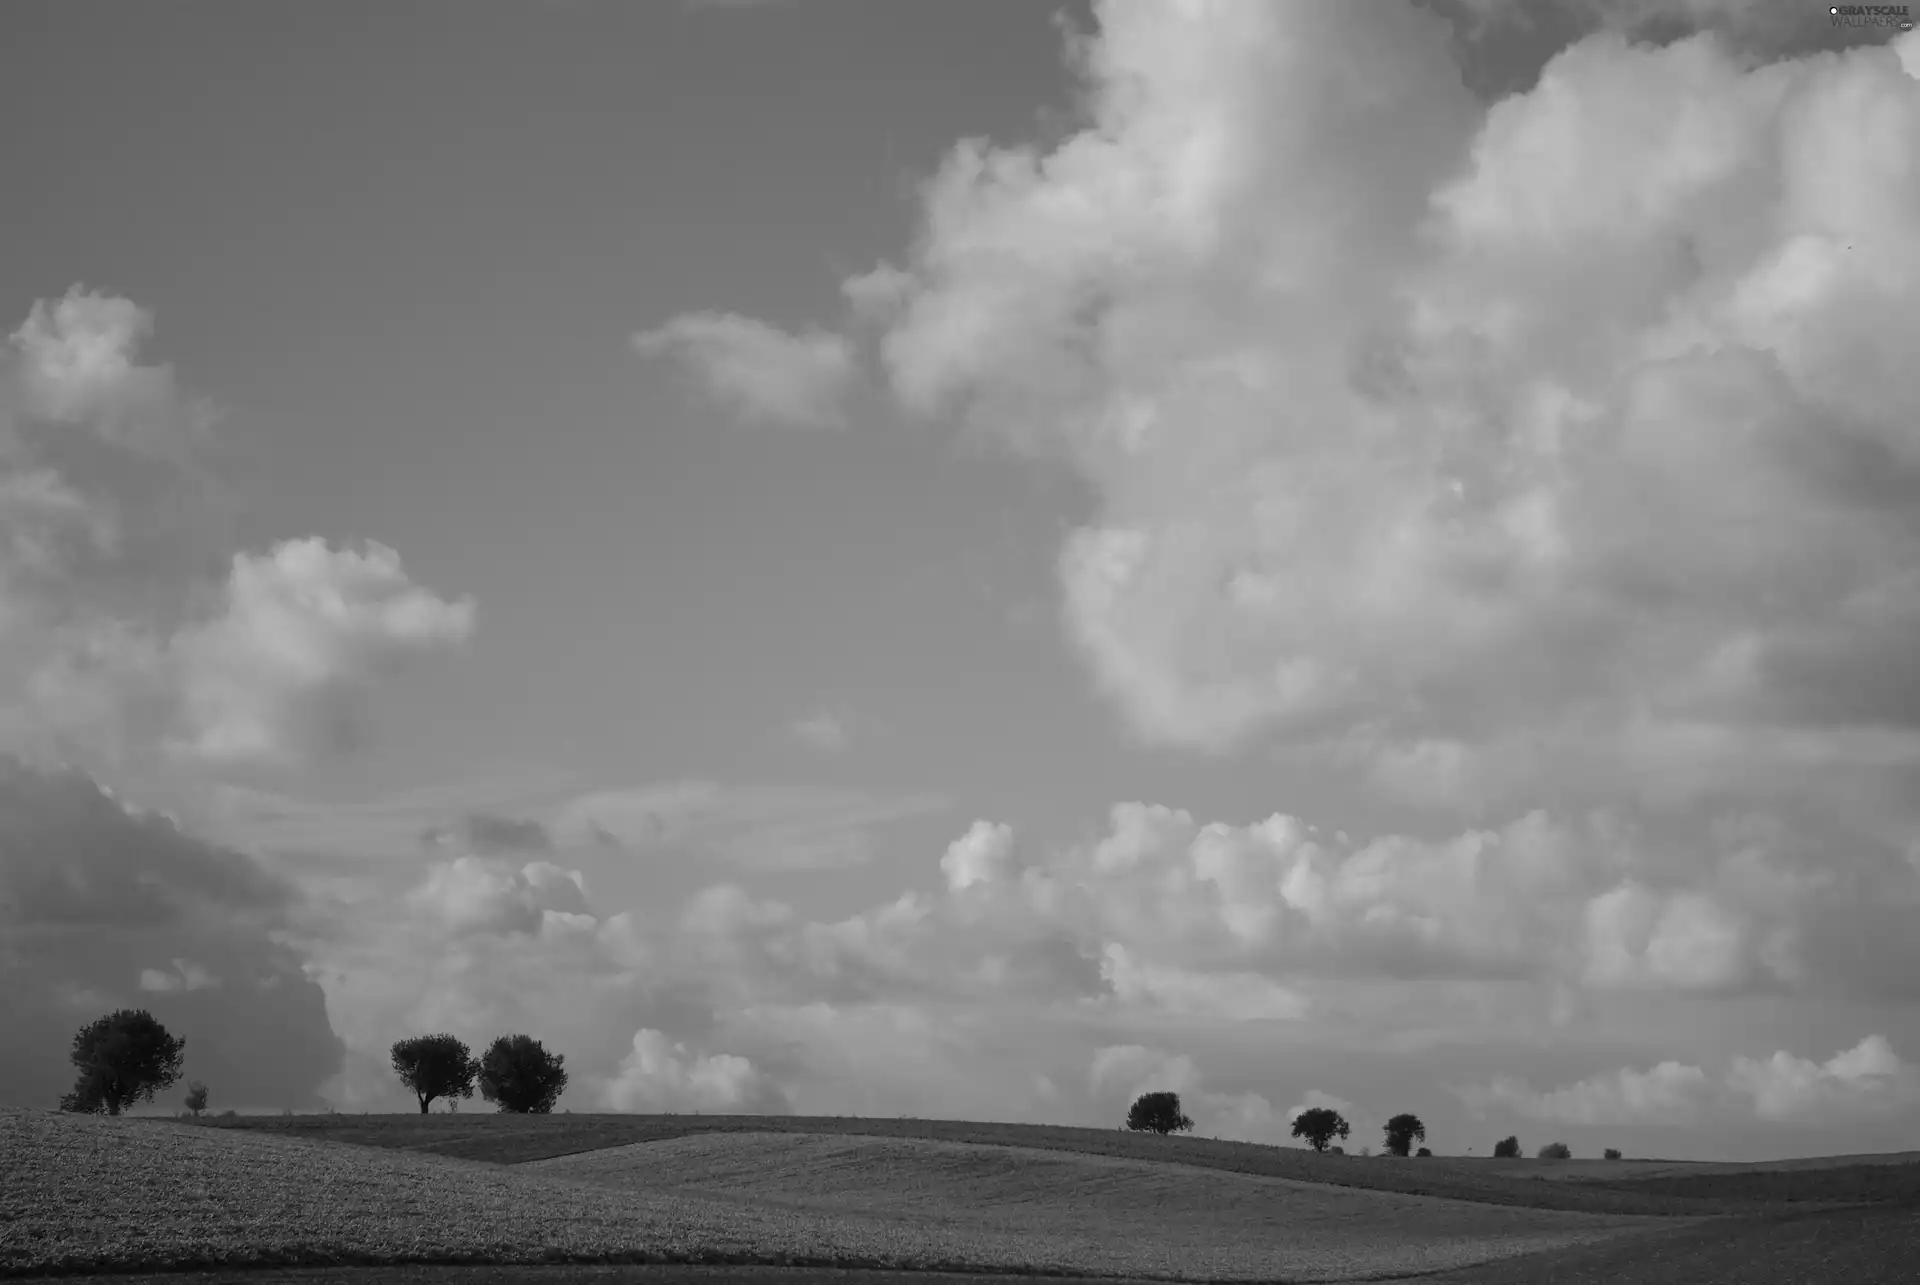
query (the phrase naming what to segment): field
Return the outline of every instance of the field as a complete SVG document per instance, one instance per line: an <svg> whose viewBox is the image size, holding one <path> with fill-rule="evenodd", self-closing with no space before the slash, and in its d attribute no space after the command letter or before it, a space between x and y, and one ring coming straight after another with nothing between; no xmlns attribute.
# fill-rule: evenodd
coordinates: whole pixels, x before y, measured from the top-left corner
<svg viewBox="0 0 1920 1285"><path fill-rule="evenodd" d="M878 1285L884 1269L1165 1280L1300 1281L1423 1277L1442 1283L1657 1280L1709 1281L1703 1263L1731 1261L1772 1237L1786 1247L1751 1258L1750 1281L1799 1253L1836 1269L1846 1254L1920 1255L1914 1164L1839 1157L1829 1168L1693 1165L1677 1162L1533 1162L1316 1156L1297 1149L1095 1130L952 1122L773 1117L550 1116L239 1117L195 1123L4 1110L0 1124L0 1276L240 1268L253 1280L272 1264L329 1269L288 1274L304 1282L561 1281L820 1280L826 1267L868 1269L842 1278ZM719 1264L711 1271L620 1264ZM1854 1263L1847 1279L1875 1280L1868 1263ZM456 1276L433 1264L471 1264Z"/></svg>

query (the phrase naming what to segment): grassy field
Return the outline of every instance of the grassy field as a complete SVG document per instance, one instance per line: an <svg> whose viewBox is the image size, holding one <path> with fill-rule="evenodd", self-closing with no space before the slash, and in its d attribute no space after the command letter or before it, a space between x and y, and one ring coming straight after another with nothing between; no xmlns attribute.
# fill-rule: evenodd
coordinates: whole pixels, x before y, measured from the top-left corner
<svg viewBox="0 0 1920 1285"><path fill-rule="evenodd" d="M439 1114L423 1116L243 1116L203 1119L200 1125L282 1136L315 1138L507 1164L515 1164L642 1142L736 1133L840 1134L1019 1147L1156 1162L1170 1161L1210 1170L1370 1190L1539 1209L1640 1216L1740 1214L1755 1212L1749 1201L1573 1183L1546 1183L1526 1167L1569 1162L1456 1160L1320 1155L1299 1148L1063 1126L835 1117L562 1115L505 1119L489 1114Z"/></svg>
<svg viewBox="0 0 1920 1285"><path fill-rule="evenodd" d="M1896 1203L1920 1165L1848 1162L1827 1170L1648 1162L1560 1162L1547 1182L1545 1163L1317 1156L1296 1149L1094 1130L952 1122L769 1117L501 1116L496 1115L239 1117L194 1123L0 1110L0 1153L25 1160L0 1168L0 1275L196 1268L251 1268L251 1280L272 1264L335 1265L287 1280L428 1281L435 1263L493 1264L469 1281L708 1280L696 1268L598 1268L587 1264L724 1263L728 1282L844 1279L829 1266L1173 1280L1355 1280L1429 1274L1457 1285L1530 1280L1636 1280L1621 1264L1679 1261L1750 1241L1758 1213L1791 1207L1748 1199L1831 1201L1870 1170L1887 1175L1871 1198ZM1847 1244L1907 1245L1917 1222L1910 1202L1835 1216L1880 1218ZM1792 1243L1808 1253L1835 1241L1808 1233ZM1802 1219L1785 1222L1817 1231L1841 1225ZM813 1264L804 1272L745 1264Z"/></svg>

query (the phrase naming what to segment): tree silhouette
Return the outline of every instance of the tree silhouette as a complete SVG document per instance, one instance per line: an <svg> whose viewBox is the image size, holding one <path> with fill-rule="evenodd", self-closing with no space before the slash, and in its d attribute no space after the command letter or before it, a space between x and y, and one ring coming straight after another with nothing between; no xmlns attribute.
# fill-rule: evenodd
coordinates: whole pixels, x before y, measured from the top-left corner
<svg viewBox="0 0 1920 1285"><path fill-rule="evenodd" d="M196 1118L206 1109L208 1098L208 1090L206 1084L196 1081L190 1081L188 1086L189 1090L184 1100L184 1105Z"/></svg>
<svg viewBox="0 0 1920 1285"><path fill-rule="evenodd" d="M1326 1107L1313 1107L1301 1112L1294 1120L1292 1126L1292 1136L1305 1139L1315 1152L1325 1152L1334 1137L1346 1140L1350 1134L1350 1125L1337 1111Z"/></svg>
<svg viewBox="0 0 1920 1285"><path fill-rule="evenodd" d="M1178 1094L1170 1091L1158 1091L1143 1094L1131 1105L1125 1126L1131 1131L1149 1131L1164 1135L1177 1131L1191 1130L1195 1123L1182 1113Z"/></svg>
<svg viewBox="0 0 1920 1285"><path fill-rule="evenodd" d="M1556 1141L1545 1145L1538 1150L1537 1158L1544 1159L1558 1159L1562 1160L1571 1158L1571 1150L1565 1143Z"/></svg>
<svg viewBox="0 0 1920 1285"><path fill-rule="evenodd" d="M1512 1135L1496 1143L1493 1152L1494 1158L1516 1158L1520 1156L1520 1145L1516 1136Z"/></svg>
<svg viewBox="0 0 1920 1285"><path fill-rule="evenodd" d="M1425 1141L1426 1131L1423 1122L1416 1116L1410 1113L1401 1113L1391 1118L1386 1124L1384 1150L1389 1154L1401 1157L1407 1157L1414 1141Z"/></svg>
<svg viewBox="0 0 1920 1285"><path fill-rule="evenodd" d="M569 1082L562 1055L548 1053L540 1042L523 1033L498 1037L480 1062L479 1087L484 1098L495 1103L499 1112L548 1114Z"/></svg>
<svg viewBox="0 0 1920 1285"><path fill-rule="evenodd" d="M169 1087L178 1080L185 1041L174 1037L145 1010L118 1010L81 1029L73 1039L69 1058L79 1073L74 1089L60 1100L61 1111L117 1115L136 1101L151 1101L156 1091Z"/></svg>
<svg viewBox="0 0 1920 1285"><path fill-rule="evenodd" d="M416 1096L421 1114L428 1114L430 1102L438 1098L471 1097L480 1068L464 1042L449 1034L435 1034L399 1040L391 1048L392 1066L404 1085Z"/></svg>

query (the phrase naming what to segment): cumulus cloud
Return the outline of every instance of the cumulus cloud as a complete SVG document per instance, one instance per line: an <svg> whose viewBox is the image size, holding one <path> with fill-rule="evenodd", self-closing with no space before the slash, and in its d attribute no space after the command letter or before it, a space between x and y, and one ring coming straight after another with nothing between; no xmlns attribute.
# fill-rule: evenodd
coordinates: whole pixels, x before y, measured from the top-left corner
<svg viewBox="0 0 1920 1285"><path fill-rule="evenodd" d="M978 819L965 834L951 843L939 862L950 889L957 892L972 885L990 883L1007 864L1012 852L1012 832L1009 826Z"/></svg>
<svg viewBox="0 0 1920 1285"><path fill-rule="evenodd" d="M677 316L659 328L635 334L632 345L644 357L672 357L698 378L711 394L745 418L776 425L818 428L836 427L845 424L846 399L857 374L851 343L839 335L813 328L795 335L754 319L728 313L696 313Z"/></svg>
<svg viewBox="0 0 1920 1285"><path fill-rule="evenodd" d="M1494 1107L1534 1120L1579 1125L1654 1124L1687 1127L1709 1122L1717 1114L1771 1122L1889 1115L1910 1109L1920 1098L1920 1069L1899 1057L1885 1037L1876 1033L1821 1063L1780 1050L1765 1060L1736 1055L1724 1073L1715 1077L1699 1067L1668 1060L1645 1070L1624 1068L1547 1091L1537 1091L1508 1076L1487 1084L1454 1090L1479 1117Z"/></svg>
<svg viewBox="0 0 1920 1285"><path fill-rule="evenodd" d="M343 1046L329 1022L325 998L283 936L302 910L302 897L289 883L243 854L205 842L164 814L134 806L77 770L45 767L0 754L0 973L0 1019L10 1034L0 1051L0 1101L49 1108L72 1082L65 1054L75 1030L118 1007L145 1007L187 1042L187 1073L221 1086L226 1100L239 1106L319 1106L321 1085L340 1065Z"/></svg>
<svg viewBox="0 0 1920 1285"><path fill-rule="evenodd" d="M543 861L531 862L517 870L500 862L474 856L462 856L450 862L435 864L424 882L409 895L417 905L431 912L450 932L539 932L553 915L563 927L578 919L589 919L584 875Z"/></svg>
<svg viewBox="0 0 1920 1285"><path fill-rule="evenodd" d="M635 1112L676 1112L693 1111L734 1114L784 1113L789 1110L784 1093L747 1058L727 1053L701 1055L691 1052L684 1043L672 1042L658 1030L642 1029L633 1036L631 1050L621 1062L617 1073L600 1088L600 1102L609 1110Z"/></svg>
<svg viewBox="0 0 1920 1285"><path fill-rule="evenodd" d="M1920 40L1768 62L1727 43L1761 17L1761 6L1706 3L1667 16L1710 31L1663 44L1629 42L1653 11L1624 2L1579 6L1572 28L1604 27L1558 53L1528 89L1486 105L1462 85L1447 21L1412 4L1203 9L1115 1L1073 54L1086 86L1087 126L1050 147L959 144L927 187L912 254L848 284L876 318L889 386L902 405L1073 463L1092 485L1098 512L1059 551L1067 630L1100 688L1142 738L1216 750L1269 738L1326 750L1427 804L1528 807L1550 791L1596 801L1634 792L1675 804L1713 795L1807 798L1866 826L1871 811L1913 816L1900 782L1920 767L1908 634L1920 614L1920 528L1903 518L1920 486L1919 387L1903 354L1920 325L1920 200L1904 168L1881 163L1920 141Z"/></svg>
<svg viewBox="0 0 1920 1285"><path fill-rule="evenodd" d="M227 544L231 497L218 475L212 411L177 388L171 367L142 364L138 349L153 327L153 315L129 300L75 288L60 300L36 302L0 359L0 632L8 643L0 664L0 734L13 746L46 747L112 765L167 745L204 761L289 761L309 751L350 743L361 730L359 702L369 684L406 659L458 643L472 630L471 600L446 601L409 581L392 549L336 549L316 538L283 541L262 554L231 554L225 584L208 584L203 569Z"/></svg>
<svg viewBox="0 0 1920 1285"><path fill-rule="evenodd" d="M193 731L186 745L194 753L216 761L258 759L281 762L307 746L352 743L357 712L350 702L366 684L410 659L464 642L473 629L475 608L471 599L447 601L411 582L394 550L378 544L336 550L318 538L285 541L266 555L235 555L221 614L176 636L171 647L183 671L185 714Z"/></svg>

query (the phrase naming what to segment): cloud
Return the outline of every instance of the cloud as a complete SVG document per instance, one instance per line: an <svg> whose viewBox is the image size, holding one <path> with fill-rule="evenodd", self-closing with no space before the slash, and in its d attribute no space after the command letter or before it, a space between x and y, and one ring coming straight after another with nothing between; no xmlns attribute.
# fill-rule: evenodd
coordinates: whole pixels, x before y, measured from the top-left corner
<svg viewBox="0 0 1920 1285"><path fill-rule="evenodd" d="M945 810L951 803L944 795L926 793L892 796L812 786L726 785L711 781L683 781L636 789L596 791L557 806L549 827L562 844L611 842L643 851L677 846L709 854L743 869L760 871L851 868L868 863L873 857L872 832L890 823Z"/></svg>
<svg viewBox="0 0 1920 1285"><path fill-rule="evenodd" d="M1005 825L978 819L964 835L950 844L939 862L951 891L958 892L972 885L989 883L1007 867L1012 849L1012 829Z"/></svg>
<svg viewBox="0 0 1920 1285"><path fill-rule="evenodd" d="M168 366L141 364L139 348L154 326L151 314L130 300L74 288L58 301L37 301L0 358L0 682L0 736L9 747L46 751L116 769L153 756L162 745L214 763L280 762L350 743L362 732L361 699L372 682L407 659L461 642L473 628L471 600L445 601L408 580L394 551L378 545L337 550L318 538L281 541L264 554L230 553L232 497L218 470L223 461L210 407L180 391ZM209 583L204 569L217 557L228 565L224 584Z"/></svg>
<svg viewBox="0 0 1920 1285"><path fill-rule="evenodd" d="M1528 89L1486 105L1462 86L1448 23L1417 6L1260 7L1223 11L1111 2L1073 58L1086 83L1086 128L1048 147L960 143L924 191L921 228L908 258L847 283L879 330L888 388L908 412L957 419L1023 453L1066 459L1091 484L1096 510L1058 552L1067 632L1098 688L1142 739L1220 752L1266 740L1327 758L1424 808L1522 811L1548 796L1685 805L1707 797L1800 801L1885 835L1916 819L1905 783L1920 766L1909 636L1920 615L1920 528L1906 517L1920 488L1919 387L1901 344L1920 327L1920 196L1879 158L1920 142L1920 35L1828 56L1759 61L1727 43L1763 16L1754 5L1695 4L1677 17L1732 33L1632 44L1653 13L1645 4L1575 5L1570 30L1604 28L1560 51Z"/></svg>
<svg viewBox="0 0 1920 1285"><path fill-rule="evenodd" d="M846 398L858 373L850 344L844 338L815 328L796 335L736 314L698 313L677 316L659 328L634 335L634 349L644 357L673 357L695 375L711 394L746 419L793 427L829 428L845 425Z"/></svg>
<svg viewBox="0 0 1920 1285"><path fill-rule="evenodd" d="M1454 1090L1479 1118L1492 1106L1538 1121L1583 1125L1654 1124L1683 1127L1699 1127L1719 1115L1775 1122L1836 1119L1856 1115L1880 1117L1908 1110L1920 1099L1920 1069L1900 1058L1883 1035L1873 1034L1821 1064L1780 1050L1765 1060L1736 1055L1723 1075L1715 1077L1698 1067L1668 1060L1643 1071L1628 1067L1541 1093L1507 1076L1487 1084Z"/></svg>
<svg viewBox="0 0 1920 1285"><path fill-rule="evenodd" d="M851 744L852 732L847 720L828 711L820 711L799 720L791 725L789 732L798 743L823 753L834 754L844 752Z"/></svg>
<svg viewBox="0 0 1920 1285"><path fill-rule="evenodd" d="M166 993L201 990L219 986L221 981L198 965L186 960L176 958L172 962L174 967L172 972L150 968L142 969L139 979L139 988L144 991Z"/></svg>
<svg viewBox="0 0 1920 1285"><path fill-rule="evenodd" d="M621 1062L617 1074L600 1087L599 1100L609 1110L633 1112L699 1112L732 1114L786 1113L789 1109L784 1093L755 1067L749 1058L729 1054L695 1055L682 1043L671 1043L659 1030L643 1029L633 1035L631 1051Z"/></svg>
<svg viewBox="0 0 1920 1285"><path fill-rule="evenodd" d="M578 871L569 871L544 861L531 862L516 870L499 862L473 856L461 856L450 862L435 864L424 882L409 895L416 904L432 913L451 933L502 932L538 933L554 915L564 926L572 916L588 918L584 876Z"/></svg>
<svg viewBox="0 0 1920 1285"><path fill-rule="evenodd" d="M451 826L433 826L422 832L422 842L430 847L461 846L480 856L525 853L544 853L553 851L553 842L544 825L537 821L476 811L467 813Z"/></svg>
<svg viewBox="0 0 1920 1285"><path fill-rule="evenodd" d="M283 936L304 909L293 886L243 854L204 842L165 815L134 807L77 770L42 767L0 754L0 972L0 1019L10 1034L0 1054L0 1101L49 1108L72 1082L65 1054L75 1030L116 1007L145 1007L187 1043L186 1073L215 1085L223 1099L237 1106L318 1106L320 1087L341 1063L342 1045L329 1022L325 998Z"/></svg>
<svg viewBox="0 0 1920 1285"><path fill-rule="evenodd" d="M395 551L379 544L335 550L318 538L282 542L268 555L235 555L222 614L174 637L171 650L182 668L186 717L193 730L185 748L213 761L251 760L286 761L308 746L335 748L354 742L359 714L352 701L373 680L413 658L462 644L473 630L475 610L472 599L444 600L409 580Z"/></svg>

